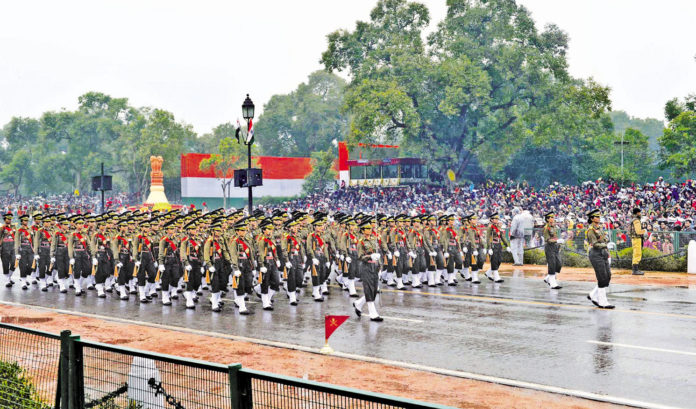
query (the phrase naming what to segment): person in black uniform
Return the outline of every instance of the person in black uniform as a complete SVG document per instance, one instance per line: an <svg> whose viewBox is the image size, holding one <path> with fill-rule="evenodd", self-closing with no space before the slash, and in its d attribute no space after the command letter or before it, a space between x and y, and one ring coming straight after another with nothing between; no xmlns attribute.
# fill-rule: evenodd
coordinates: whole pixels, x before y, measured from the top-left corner
<svg viewBox="0 0 696 409"><path fill-rule="evenodd" d="M0 256L3 274L7 277L6 287L12 287L14 283L12 280L12 276L14 268L15 258L15 230L12 224L13 214L10 212L4 214L4 225L0 231L0 239L1 243L0 252Z"/></svg>
<svg viewBox="0 0 696 409"><path fill-rule="evenodd" d="M69 266L68 245L70 233L68 232L69 224L69 220L64 217L60 219L52 238L50 254L51 254L51 264L57 272L58 284L60 293L67 293L67 281L69 273Z"/></svg>
<svg viewBox="0 0 696 409"><path fill-rule="evenodd" d="M543 229L544 247L548 270L547 275L544 281L552 289L558 289L562 288L557 281L557 274L561 272L562 263L560 257L560 245L564 243L564 239L558 238L555 222L555 212L550 212L545 215L546 224Z"/></svg>
<svg viewBox="0 0 696 409"><path fill-rule="evenodd" d="M29 215L25 214L19 217L20 222L20 226L17 230L15 236L15 251L16 265L19 269L20 273L20 283L23 290L27 290L28 286L27 277L31 274L35 267L36 261L34 258L33 233L28 226Z"/></svg>
<svg viewBox="0 0 696 409"><path fill-rule="evenodd" d="M195 309L195 305L197 298L197 290L201 287L202 277L201 271L203 256L203 246L198 236L197 226L198 218L188 223L184 227L187 233L185 240L181 244L181 253L182 263L184 267L184 280L186 284L186 290L184 294L187 309Z"/></svg>
<svg viewBox="0 0 696 409"><path fill-rule="evenodd" d="M34 248L37 252L38 258L37 265L38 263L39 287L44 293L48 290L47 281L47 274L50 278L51 272L49 271L50 263L51 231L51 226L52 222L50 216L41 217L43 216L38 215L33 219L42 221L42 225L34 232Z"/></svg>
<svg viewBox="0 0 696 409"><path fill-rule="evenodd" d="M358 257L360 264L361 279L363 286L364 295L353 303L354 310L359 319L362 314L362 308L367 305L369 314L371 321L380 322L384 319L379 316L375 304L379 281L378 273L381 256L377 239L372 233L373 224L369 218L365 218L360 224L361 236L358 247Z"/></svg>
<svg viewBox="0 0 696 409"><path fill-rule="evenodd" d="M588 298L592 303L601 308L608 309L614 308L614 306L608 303L606 292L611 279L611 273L609 261L609 251L608 247L613 243L608 242L608 237L605 231L601 228L600 221L600 211L596 209L588 213L588 222L590 225L586 233L590 248L588 253L590 261L595 271L597 282L597 286L589 293Z"/></svg>

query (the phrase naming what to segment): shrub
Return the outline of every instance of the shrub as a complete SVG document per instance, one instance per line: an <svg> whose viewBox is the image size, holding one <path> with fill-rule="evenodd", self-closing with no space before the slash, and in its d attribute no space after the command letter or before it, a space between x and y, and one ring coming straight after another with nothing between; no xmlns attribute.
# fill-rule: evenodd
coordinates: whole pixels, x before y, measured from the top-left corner
<svg viewBox="0 0 696 409"><path fill-rule="evenodd" d="M4 408L31 409L49 409L49 405L42 402L31 379L21 367L15 362L12 363L0 361L0 407Z"/></svg>

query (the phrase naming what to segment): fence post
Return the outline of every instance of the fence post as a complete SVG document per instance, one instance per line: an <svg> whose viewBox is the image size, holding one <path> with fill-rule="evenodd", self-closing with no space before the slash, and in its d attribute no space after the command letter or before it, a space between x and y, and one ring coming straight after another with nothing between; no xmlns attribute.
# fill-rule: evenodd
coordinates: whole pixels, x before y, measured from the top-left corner
<svg viewBox="0 0 696 409"><path fill-rule="evenodd" d="M60 333L61 346L60 350L58 386L58 395L57 400L59 400L61 409L69 409L69 373L69 355L68 355L71 331L65 330Z"/></svg>
<svg viewBox="0 0 696 409"><path fill-rule="evenodd" d="M251 376L243 371L241 364L229 365L230 395L232 399L232 409L252 409L253 407Z"/></svg>
<svg viewBox="0 0 696 409"><path fill-rule="evenodd" d="M241 402L239 390L239 372L242 366L241 364L229 364L228 367L228 378L230 391L231 407L233 409L241 409Z"/></svg>
<svg viewBox="0 0 696 409"><path fill-rule="evenodd" d="M80 399L82 392L79 387L82 383L82 365L81 348L79 351L79 357L76 348L75 341L81 338L77 335L72 335L70 330L65 330L60 333L61 341L61 346L59 366L59 400L61 409L80 409L84 403Z"/></svg>

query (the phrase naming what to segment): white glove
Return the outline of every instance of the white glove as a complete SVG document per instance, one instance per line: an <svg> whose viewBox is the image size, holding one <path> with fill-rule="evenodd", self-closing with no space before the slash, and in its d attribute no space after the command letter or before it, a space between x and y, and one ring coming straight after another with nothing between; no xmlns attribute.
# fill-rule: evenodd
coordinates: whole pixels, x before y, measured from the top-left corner
<svg viewBox="0 0 696 409"><path fill-rule="evenodd" d="M281 262L278 260L276 260L276 264L277 268L280 268L281 266Z"/></svg>
<svg viewBox="0 0 696 409"><path fill-rule="evenodd" d="M260 270L261 273L265 273L267 272L267 268L265 267L261 267Z"/></svg>
<svg viewBox="0 0 696 409"><path fill-rule="evenodd" d="M462 252L464 253L468 253L468 249L467 247L463 247Z"/></svg>
<svg viewBox="0 0 696 409"><path fill-rule="evenodd" d="M341 256L339 252L336 252L335 255L335 257L340 259Z"/></svg>
<svg viewBox="0 0 696 409"><path fill-rule="evenodd" d="M463 258L464 256L463 252L459 252L460 257Z"/></svg>
<svg viewBox="0 0 696 409"><path fill-rule="evenodd" d="M346 257L344 255L340 255L339 259L343 261L344 260L346 260Z"/></svg>
<svg viewBox="0 0 696 409"><path fill-rule="evenodd" d="M319 265L319 260L315 258L312 258L312 263L315 265Z"/></svg>
<svg viewBox="0 0 696 409"><path fill-rule="evenodd" d="M212 273L214 273L216 270L214 266L211 266L207 269Z"/></svg>
<svg viewBox="0 0 696 409"><path fill-rule="evenodd" d="M378 253L372 253L371 256L370 256L373 261L378 261L380 258L380 254Z"/></svg>
<svg viewBox="0 0 696 409"><path fill-rule="evenodd" d="M412 252L409 252L409 256L413 259L417 258L416 257L416 253Z"/></svg>
<svg viewBox="0 0 696 409"><path fill-rule="evenodd" d="M506 251L509 252L511 252L511 248L508 246L507 248L506 246Z"/></svg>
<svg viewBox="0 0 696 409"><path fill-rule="evenodd" d="M479 254L479 253L476 249L473 253L473 256L478 256Z"/></svg>
<svg viewBox="0 0 696 409"><path fill-rule="evenodd" d="M204 271L204 267L200 267L200 273L203 274L204 274L205 270Z"/></svg>
<svg viewBox="0 0 696 409"><path fill-rule="evenodd" d="M325 262L325 267L328 268L330 267L330 262Z"/></svg>
<svg viewBox="0 0 696 409"><path fill-rule="evenodd" d="M40 256L39 258L39 255L34 255L34 260L39 260Z"/></svg>
<svg viewBox="0 0 696 409"><path fill-rule="evenodd" d="M288 262L286 262L285 265L286 268L291 269L292 267L292 263Z"/></svg>
<svg viewBox="0 0 696 409"><path fill-rule="evenodd" d="M52 262L50 263L55 263L56 260L55 257L51 257L50 261Z"/></svg>
<svg viewBox="0 0 696 409"><path fill-rule="evenodd" d="M443 254L444 258L449 258L449 256L450 256L448 252L444 252Z"/></svg>
<svg viewBox="0 0 696 409"><path fill-rule="evenodd" d="M611 257L609 257L608 260L608 265L611 266Z"/></svg>
<svg viewBox="0 0 696 409"><path fill-rule="evenodd" d="M387 253L387 257L390 261L393 257L393 256L391 252L389 252Z"/></svg>
<svg viewBox="0 0 696 409"><path fill-rule="evenodd" d="M160 272L164 272L165 270L165 266L160 264L158 268ZM119 268L123 266L121 265L123 264L119 263Z"/></svg>
<svg viewBox="0 0 696 409"><path fill-rule="evenodd" d="M395 251L393 254L394 256L398 258L399 256L400 258L400 253L399 251Z"/></svg>
<svg viewBox="0 0 696 409"><path fill-rule="evenodd" d="M565 240L563 239L557 239L557 244L564 244L565 242Z"/></svg>
<svg viewBox="0 0 696 409"><path fill-rule="evenodd" d="M141 263L140 261L136 261L135 264L136 267L140 267Z"/></svg>
<svg viewBox="0 0 696 409"><path fill-rule="evenodd" d="M616 244L614 242L610 242L607 244L607 248L610 250L614 250L616 248Z"/></svg>
<svg viewBox="0 0 696 409"><path fill-rule="evenodd" d="M20 260L21 259L21 255L17 254L16 257L17 260Z"/></svg>
<svg viewBox="0 0 696 409"><path fill-rule="evenodd" d="M488 252L489 255L493 255L493 249L489 249Z"/></svg>
<svg viewBox="0 0 696 409"><path fill-rule="evenodd" d="M429 256L434 257L438 254L435 252L431 252L430 251Z"/></svg>
<svg viewBox="0 0 696 409"><path fill-rule="evenodd" d="M241 271L237 270L234 272L234 276L236 277L240 277L241 275Z"/></svg>
<svg viewBox="0 0 696 409"><path fill-rule="evenodd" d="M154 262L155 269L156 268L160 267L159 266L159 263L158 262Z"/></svg>
<svg viewBox="0 0 696 409"><path fill-rule="evenodd" d="M76 264L75 263L75 259L73 258L72 258L69 260L69 264L72 265Z"/></svg>
<svg viewBox="0 0 696 409"><path fill-rule="evenodd" d="M352 262L352 258L348 256L346 258L345 256L345 261L350 264Z"/></svg>
<svg viewBox="0 0 696 409"><path fill-rule="evenodd" d="M189 264L187 265L186 265L185 269L186 271L190 271L192 270L192 266Z"/></svg>

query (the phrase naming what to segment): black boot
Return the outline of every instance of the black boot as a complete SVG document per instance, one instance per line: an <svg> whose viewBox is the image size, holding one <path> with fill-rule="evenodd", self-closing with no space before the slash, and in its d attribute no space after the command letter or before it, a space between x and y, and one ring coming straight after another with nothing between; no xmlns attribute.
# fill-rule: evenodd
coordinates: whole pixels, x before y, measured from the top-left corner
<svg viewBox="0 0 696 409"><path fill-rule="evenodd" d="M644 272L638 270L638 266L637 264L633 264L632 267L632 275L644 275Z"/></svg>

